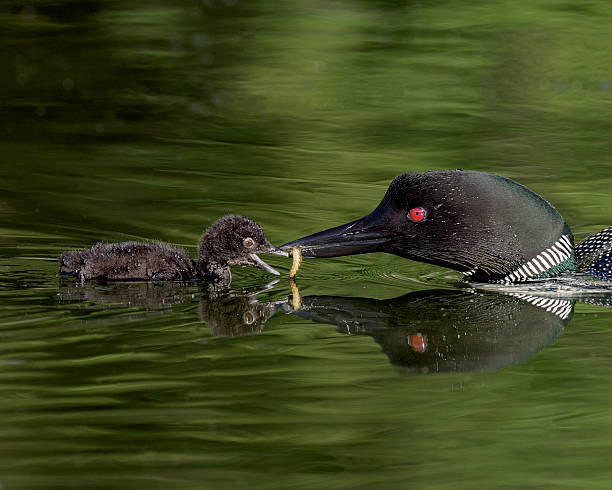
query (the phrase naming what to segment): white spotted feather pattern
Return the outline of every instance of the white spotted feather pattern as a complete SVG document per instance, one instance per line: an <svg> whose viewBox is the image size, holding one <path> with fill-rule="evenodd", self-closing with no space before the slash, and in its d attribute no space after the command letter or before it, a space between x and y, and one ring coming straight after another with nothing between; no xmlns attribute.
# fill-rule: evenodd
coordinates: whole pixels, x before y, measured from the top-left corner
<svg viewBox="0 0 612 490"><path fill-rule="evenodd" d="M576 248L576 258L578 262L578 271L588 273L596 277L607 280L612 280L612 225L589 237L581 242Z"/></svg>

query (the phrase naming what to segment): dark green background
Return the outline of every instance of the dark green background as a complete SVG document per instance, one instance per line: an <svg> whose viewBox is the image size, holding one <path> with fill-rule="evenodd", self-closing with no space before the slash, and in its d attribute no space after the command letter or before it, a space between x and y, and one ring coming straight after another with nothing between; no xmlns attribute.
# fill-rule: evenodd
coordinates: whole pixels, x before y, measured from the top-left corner
<svg viewBox="0 0 612 490"><path fill-rule="evenodd" d="M0 3L0 482L3 488L447 488L609 488L612 482L612 355L612 311L582 304L559 341L527 362L492 373L400 376L370 338L339 335L333 328L279 313L257 335L240 338L214 338L199 318L196 288L187 286L182 303L164 309L122 305L107 310L90 301L65 301L52 258L65 249L92 246L97 240L160 239L188 247L192 252L203 229L226 212L245 214L261 223L270 240L277 244L365 215L378 203L391 179L402 171L459 168L491 171L514 178L544 196L563 214L578 238L611 224L612 152L612 4L606 1L405 2L401 1L215 1L172 2L23 0ZM379 254L305 262L300 275L301 293L388 298L421 288L455 286L457 273ZM251 286L267 281L259 271L236 271L236 285ZM263 297L271 301L290 294L284 279ZM275 256L269 261L286 273L290 263Z"/></svg>

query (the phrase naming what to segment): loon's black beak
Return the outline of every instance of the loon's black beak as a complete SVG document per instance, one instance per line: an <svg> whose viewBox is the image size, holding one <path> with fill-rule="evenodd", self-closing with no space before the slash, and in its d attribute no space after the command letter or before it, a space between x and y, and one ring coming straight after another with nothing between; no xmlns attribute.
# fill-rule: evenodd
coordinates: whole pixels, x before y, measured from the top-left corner
<svg viewBox="0 0 612 490"><path fill-rule="evenodd" d="M286 250L295 247L299 247L304 257L334 257L384 251L384 246L392 241L392 236L386 228L384 214L377 209L369 215L355 221L307 236L293 241L279 247Z"/></svg>

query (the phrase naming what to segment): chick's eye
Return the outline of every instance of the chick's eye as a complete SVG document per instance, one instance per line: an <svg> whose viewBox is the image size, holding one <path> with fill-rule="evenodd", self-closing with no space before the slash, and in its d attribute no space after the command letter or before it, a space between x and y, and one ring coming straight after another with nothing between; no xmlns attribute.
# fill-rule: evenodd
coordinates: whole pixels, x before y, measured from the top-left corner
<svg viewBox="0 0 612 490"><path fill-rule="evenodd" d="M425 220L427 214L425 209L421 207L415 207L417 208L412 208L409 212L408 217L411 221L415 222L419 222Z"/></svg>
<svg viewBox="0 0 612 490"><path fill-rule="evenodd" d="M243 240L243 245L247 248L251 248L254 246L255 242L253 238L248 237Z"/></svg>

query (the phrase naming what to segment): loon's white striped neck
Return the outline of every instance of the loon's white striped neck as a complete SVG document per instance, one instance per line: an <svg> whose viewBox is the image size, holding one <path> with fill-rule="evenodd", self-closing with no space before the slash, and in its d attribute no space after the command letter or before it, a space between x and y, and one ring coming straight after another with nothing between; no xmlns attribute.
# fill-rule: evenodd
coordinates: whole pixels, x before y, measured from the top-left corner
<svg viewBox="0 0 612 490"><path fill-rule="evenodd" d="M573 241L570 235L562 235L554 244L519 266L513 271L500 279L493 281L497 283L508 284L536 279L553 277L565 271L574 269L576 264ZM477 268L464 273L466 277L472 276L478 272Z"/></svg>

